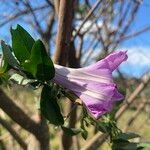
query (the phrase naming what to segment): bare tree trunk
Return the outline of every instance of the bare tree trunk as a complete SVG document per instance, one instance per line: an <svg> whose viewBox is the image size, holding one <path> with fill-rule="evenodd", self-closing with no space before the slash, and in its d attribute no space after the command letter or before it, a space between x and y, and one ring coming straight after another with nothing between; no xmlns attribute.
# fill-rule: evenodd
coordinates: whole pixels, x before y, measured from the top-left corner
<svg viewBox="0 0 150 150"><path fill-rule="evenodd" d="M7 129L12 136L18 143L20 146L21 147L23 148L21 149L27 150L27 145L20 136L11 126L8 122L0 117L0 124Z"/></svg>
<svg viewBox="0 0 150 150"><path fill-rule="evenodd" d="M70 43L72 32L72 26L73 14L74 2L76 1L70 0L71 1L64 0L60 0L59 10L58 21L58 30L56 40L56 51L54 57L54 62L65 66L67 62L68 58L68 52L70 47Z"/></svg>
<svg viewBox="0 0 150 150"><path fill-rule="evenodd" d="M40 127L39 127L41 131L40 131L38 139L40 142L40 150L50 150L49 144L50 138L49 133L49 129L45 118L41 115Z"/></svg>
<svg viewBox="0 0 150 150"><path fill-rule="evenodd" d="M28 116L24 113L24 111L11 100L3 91L3 90L0 89L0 108L13 120L17 123L23 128L34 135L38 141L40 146L40 150L49 150L49 133L47 124L45 119L42 116L40 122L37 122L33 120Z"/></svg>
<svg viewBox="0 0 150 150"><path fill-rule="evenodd" d="M71 44L72 28L72 22L74 14L74 5L75 1L71 0L70 1L64 0L60 0L59 6L58 21L58 29L56 43L56 51L54 57L54 62L65 66L67 64L69 56L68 58L68 56L70 51L71 51L71 47L72 43ZM68 136L64 133L62 133L62 148L60 149L69 150L71 148L72 142L72 137ZM69 126L73 126L76 124L73 122L76 120L75 118L76 114L73 119L73 117L70 118L72 118L70 122L71 123ZM72 123L74 124L72 125L71 125ZM73 60L72 61L73 63ZM74 121L73 120L74 118Z"/></svg>

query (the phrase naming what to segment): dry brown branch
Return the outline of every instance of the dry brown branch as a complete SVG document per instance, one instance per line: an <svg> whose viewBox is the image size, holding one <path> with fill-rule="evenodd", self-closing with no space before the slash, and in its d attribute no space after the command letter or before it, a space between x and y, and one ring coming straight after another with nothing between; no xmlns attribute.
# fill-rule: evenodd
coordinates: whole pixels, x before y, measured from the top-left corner
<svg viewBox="0 0 150 150"><path fill-rule="evenodd" d="M54 17L55 15L53 11L50 13L49 14L47 22L47 27L45 31L43 32L41 36L45 46L48 54L50 55L50 47L49 42L52 36L52 30L54 23Z"/></svg>
<svg viewBox="0 0 150 150"><path fill-rule="evenodd" d="M17 123L23 128L34 135L37 139L39 141L41 150L49 150L49 136L47 127L45 123L44 123L45 121L41 119L41 121L40 122L36 122L30 118L27 114L25 114L23 110L18 106L4 93L2 89L0 89L0 108L13 120Z"/></svg>
<svg viewBox="0 0 150 150"><path fill-rule="evenodd" d="M45 0L49 5L51 7L54 9L54 4L49 0Z"/></svg>
<svg viewBox="0 0 150 150"><path fill-rule="evenodd" d="M58 28L56 40L56 49L54 57L54 62L65 66L68 61L68 56L72 51L70 50L73 44L72 42L71 44L72 28L72 24L74 13L74 5L75 1L71 0L70 1L64 0L60 0L59 8L58 19ZM64 133L62 133L62 148L60 149L69 150L72 144L72 137L69 136L69 137ZM73 122L72 120L71 125Z"/></svg>
<svg viewBox="0 0 150 150"><path fill-rule="evenodd" d="M54 62L62 65L66 65L66 63L68 59L68 53L70 45L70 42L72 30L72 23L73 15L73 11L72 11L74 7L74 1L60 0L59 14L58 19L58 28L56 40L56 49L54 57Z"/></svg>
<svg viewBox="0 0 150 150"><path fill-rule="evenodd" d="M123 105L117 112L115 118L118 120L127 109L133 102L136 98L147 85L150 81L150 73L148 73L142 77L141 82L134 91L133 93L132 91L132 93L128 99L126 104Z"/></svg>
<svg viewBox="0 0 150 150"><path fill-rule="evenodd" d="M142 100L143 102L139 104L137 109L134 113L129 119L127 125L125 127L124 131L126 132L128 129L133 123L138 116L147 104L145 99L144 101ZM141 98L143 99L145 98Z"/></svg>
<svg viewBox="0 0 150 150"><path fill-rule="evenodd" d="M23 0L24 5L28 8L26 9L29 9L33 17L37 30L38 31L41 36L43 32L42 29L42 28L38 20L37 19L37 18L33 10L31 4L30 6L30 1L26 0L25 1L25 3Z"/></svg>
<svg viewBox="0 0 150 150"><path fill-rule="evenodd" d="M83 41L83 36L80 36L80 40L78 48L78 52L76 58L78 59L79 65L82 57Z"/></svg>
<svg viewBox="0 0 150 150"><path fill-rule="evenodd" d="M9 17L7 19L2 22L0 22L0 27L1 27L12 21L13 21L18 18L24 15L26 15L30 13L30 10L28 9L26 9L21 11L17 13L16 13ZM48 5L42 5L44 6L40 6L38 7L33 9L33 11L38 11L43 9L48 8Z"/></svg>
<svg viewBox="0 0 150 150"><path fill-rule="evenodd" d="M9 116L16 122L25 129L30 132L34 134L36 134L37 130L36 131L37 127L37 123L36 123L23 112L8 96L7 98L7 96L0 88L0 108Z"/></svg>
<svg viewBox="0 0 150 150"><path fill-rule="evenodd" d="M23 148L21 149L27 150L27 145L20 136L11 126L8 122L0 117L0 123L5 129L6 127L6 129L18 143L20 146L21 147Z"/></svg>
<svg viewBox="0 0 150 150"><path fill-rule="evenodd" d="M98 0L93 6L88 13L84 19L82 23L76 32L72 40L73 41L80 32L80 30L81 30L83 26L86 22L91 16L95 10L100 4L102 0Z"/></svg>
<svg viewBox="0 0 150 150"><path fill-rule="evenodd" d="M56 16L58 16L59 12L59 10L60 0L54 0L54 4Z"/></svg>
<svg viewBox="0 0 150 150"><path fill-rule="evenodd" d="M121 43L121 39L124 35L125 37L125 35L129 29L131 25L134 20L139 9L140 3L137 1L135 1L133 5L133 9L131 10L130 15L127 19L124 19L126 21L124 26L123 22L121 27L121 24L119 28L118 26L118 33L117 34L119 35L116 35L117 39L118 40L114 40L113 45L112 43L111 51L115 51L113 50L119 45L117 44ZM130 8L131 4L130 5L127 9L127 13L129 9ZM123 31L119 32L121 28L123 29L121 30ZM125 18L126 18L126 12L124 17ZM114 39L116 39L115 36Z"/></svg>
<svg viewBox="0 0 150 150"><path fill-rule="evenodd" d="M130 34L126 35L120 38L122 39L119 40L123 41L122 40L124 41L135 37L141 34L150 30L150 26L147 26L143 28L136 32L134 32Z"/></svg>

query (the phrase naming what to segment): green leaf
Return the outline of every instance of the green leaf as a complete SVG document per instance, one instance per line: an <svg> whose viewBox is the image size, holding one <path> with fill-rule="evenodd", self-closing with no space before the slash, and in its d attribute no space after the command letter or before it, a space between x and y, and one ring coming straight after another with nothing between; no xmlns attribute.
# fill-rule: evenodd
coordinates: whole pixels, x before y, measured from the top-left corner
<svg viewBox="0 0 150 150"><path fill-rule="evenodd" d="M137 143L128 141L128 139L131 139L131 137L126 137L128 136L122 138L118 138L112 141L113 142L112 146L112 150L141 150L142 148L142 146Z"/></svg>
<svg viewBox="0 0 150 150"><path fill-rule="evenodd" d="M57 99L55 95L54 96L53 91L49 86L45 85L42 90L41 97L40 105L41 111L44 116L47 120L49 120L50 123L56 125L62 125L64 124L64 120L62 115L60 111L59 105L57 103Z"/></svg>
<svg viewBox="0 0 150 150"><path fill-rule="evenodd" d="M136 143L131 143L127 144L124 148L124 150L138 150L138 144Z"/></svg>
<svg viewBox="0 0 150 150"><path fill-rule="evenodd" d="M4 73L8 70L9 66L9 65L5 58L2 58L0 66L0 77L3 76Z"/></svg>
<svg viewBox="0 0 150 150"><path fill-rule="evenodd" d="M82 129L82 130L81 134L84 139L86 140L88 136L88 133L86 129Z"/></svg>
<svg viewBox="0 0 150 150"><path fill-rule="evenodd" d="M118 139L122 139L127 140L135 138L140 137L139 135L134 133L129 132L127 133L122 133L116 138Z"/></svg>
<svg viewBox="0 0 150 150"><path fill-rule="evenodd" d="M107 124L103 122L99 122L98 124L97 122L97 126L98 130L104 133L107 133Z"/></svg>
<svg viewBox="0 0 150 150"><path fill-rule="evenodd" d="M12 42L12 46L14 53L16 57L21 63L30 58L30 53L33 45L35 41L34 40L28 32L23 28L19 25L18 24L16 29L12 29L11 27Z"/></svg>
<svg viewBox="0 0 150 150"><path fill-rule="evenodd" d="M81 133L81 131L83 130L74 128L70 128L63 126L61 127L62 129L65 133L66 134L72 136L76 135L80 133Z"/></svg>
<svg viewBox="0 0 150 150"><path fill-rule="evenodd" d="M117 140L113 140L112 149L113 150L123 150L123 148L129 144L131 143L127 140L119 139L115 139Z"/></svg>
<svg viewBox="0 0 150 150"><path fill-rule="evenodd" d="M129 141L125 141L121 140L123 141L115 141L117 142L113 143L112 148L112 150L139 150L142 148L138 147L138 143L130 143Z"/></svg>
<svg viewBox="0 0 150 150"><path fill-rule="evenodd" d="M48 81L54 77L55 71L53 64L53 63L50 58L47 54L46 50L42 42L43 41L37 40L33 46L31 52L31 56L29 60L28 61L27 59L23 65L23 69L28 72L32 74L34 78L35 78L42 81Z"/></svg>
<svg viewBox="0 0 150 150"><path fill-rule="evenodd" d="M150 150L150 144L148 143L141 143L139 144L138 145L138 150L141 150L139 149L144 150Z"/></svg>
<svg viewBox="0 0 150 150"><path fill-rule="evenodd" d="M8 84L7 83L7 81L8 81L10 76L6 73L1 74L0 72L0 85L4 83Z"/></svg>
<svg viewBox="0 0 150 150"><path fill-rule="evenodd" d="M1 44L4 57L9 64L10 66L15 67L19 67L19 65L17 61L13 55L11 49L12 48L8 45L6 45L4 41L1 41Z"/></svg>
<svg viewBox="0 0 150 150"><path fill-rule="evenodd" d="M81 136L86 140L88 136L88 130L87 132L85 125L86 127L87 122L85 118L86 118L86 112L85 110L84 115L81 121L81 125L80 126L82 131L81 132Z"/></svg>

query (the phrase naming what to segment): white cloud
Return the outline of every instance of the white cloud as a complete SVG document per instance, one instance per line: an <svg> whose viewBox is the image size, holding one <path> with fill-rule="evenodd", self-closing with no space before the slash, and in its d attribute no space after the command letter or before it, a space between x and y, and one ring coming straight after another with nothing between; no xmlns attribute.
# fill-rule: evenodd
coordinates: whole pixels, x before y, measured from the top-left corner
<svg viewBox="0 0 150 150"><path fill-rule="evenodd" d="M86 21L80 31L80 33L82 33L86 31L87 31L88 28L90 33L91 31L94 32L98 31L97 30L96 23L94 21L88 20L90 21ZM76 21L76 30L78 30L82 23L82 21L78 21L77 23ZM101 27L102 25L102 21L98 21L97 24L98 27Z"/></svg>
<svg viewBox="0 0 150 150"><path fill-rule="evenodd" d="M127 50L128 57L127 61L123 62L120 66L121 72L127 74L127 75L139 78L144 74L149 71L150 71L150 47L140 47L136 46L138 47L129 47L119 48L117 49ZM87 62L90 63L90 64L96 62L94 61L95 59L98 55L100 51L99 49L95 49L90 60ZM85 53L85 59L88 54L89 53ZM90 53L92 51L91 49Z"/></svg>
<svg viewBox="0 0 150 150"><path fill-rule="evenodd" d="M150 48L146 47L129 47L131 48L126 48L128 51L128 60L125 62L128 64L133 65L144 66L142 67L149 65L150 65Z"/></svg>
<svg viewBox="0 0 150 150"><path fill-rule="evenodd" d="M80 31L80 33L84 33L85 31L89 30L88 33L95 32L97 32L99 27L100 29L103 25L103 21L99 19L99 21L98 19L95 23L95 20L89 20L85 22ZM78 30L81 25L83 21L77 21L76 24L76 30ZM108 25L108 28L112 28L110 29L114 30L117 28L113 25L112 24Z"/></svg>
<svg viewBox="0 0 150 150"><path fill-rule="evenodd" d="M127 55L128 53L128 60L123 63L122 64L120 68L122 71L123 72L129 75L129 76L133 76L139 78L144 74L145 74L145 73L150 71L150 48L148 47L142 47L136 46L138 47L132 47L124 48L128 50Z"/></svg>

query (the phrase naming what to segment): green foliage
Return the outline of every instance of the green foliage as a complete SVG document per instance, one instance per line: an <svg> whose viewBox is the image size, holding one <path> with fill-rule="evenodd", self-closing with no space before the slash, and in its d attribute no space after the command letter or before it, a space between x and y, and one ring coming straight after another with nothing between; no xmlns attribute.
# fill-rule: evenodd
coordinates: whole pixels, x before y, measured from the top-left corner
<svg viewBox="0 0 150 150"><path fill-rule="evenodd" d="M134 133L129 132L127 133L122 133L116 138L126 140L127 138L127 140L140 137L139 135Z"/></svg>
<svg viewBox="0 0 150 150"><path fill-rule="evenodd" d="M84 128L82 128L82 130L81 134L85 141L87 139L88 135L88 131Z"/></svg>
<svg viewBox="0 0 150 150"><path fill-rule="evenodd" d="M19 65L16 59L15 60L13 53L12 55L12 50L10 46L4 43L6 42L2 41L1 40L1 45L3 53L5 59L8 63L9 65L15 68L15 67L19 67Z"/></svg>
<svg viewBox="0 0 150 150"><path fill-rule="evenodd" d="M114 140L113 138L112 145L112 149L115 150L140 150L142 147L137 144L139 143L135 143L130 141L129 140L140 137L140 136L134 133L128 132L130 133L120 133Z"/></svg>
<svg viewBox="0 0 150 150"><path fill-rule="evenodd" d="M18 24L16 29L11 29L12 41L12 48L8 45L6 45L4 41L1 41L1 44L4 57L4 64L0 69L0 76L2 81L2 78L8 70L8 67L13 69L16 71L11 75L10 79L11 81L15 81L15 83L22 85L26 85L28 84L35 88L39 85L44 85L44 87L41 94L41 103L40 105L42 114L48 119L50 123L57 125L62 125L64 122L62 115L61 115L59 107L57 103L57 99L56 95L53 94L53 90L44 84L48 84L48 80L49 81L54 77L55 71L53 64L50 58L47 53L42 41L39 40L35 41L28 32L19 25Z"/></svg>
<svg viewBox="0 0 150 150"><path fill-rule="evenodd" d="M43 41L37 40L34 44L31 51L31 55L29 59L25 61L22 65L23 69L24 70L32 74L34 78L35 78L41 81L47 81L53 78L55 73L54 67L52 62L49 56L47 55L46 50L42 42Z"/></svg>
<svg viewBox="0 0 150 150"><path fill-rule="evenodd" d="M4 56L1 60L0 69L0 85L4 83L6 83L9 78L9 76L7 72L10 68L10 67L6 58Z"/></svg>
<svg viewBox="0 0 150 150"><path fill-rule="evenodd" d="M30 55L32 47L35 41L34 40L28 32L19 25L18 24L16 29L12 29L11 27L12 42L12 46L14 53L16 57L21 63L30 58Z"/></svg>
<svg viewBox="0 0 150 150"><path fill-rule="evenodd" d="M139 148L137 143L132 143L126 140L116 140L113 142L112 149L113 150L138 150L142 149L140 147Z"/></svg>
<svg viewBox="0 0 150 150"><path fill-rule="evenodd" d="M4 75L3 74L7 71L9 67L8 63L5 58L3 59L2 60L2 66L0 66L0 77Z"/></svg>
<svg viewBox="0 0 150 150"><path fill-rule="evenodd" d="M142 144L138 144L138 148L141 148L143 150L150 150L150 144L146 143L140 143Z"/></svg>
<svg viewBox="0 0 150 150"><path fill-rule="evenodd" d="M58 125L62 125L64 124L64 120L62 115L60 111L59 105L57 103L57 97L53 94L55 93L52 88L53 87L50 87L46 85L45 84L42 90L41 97L40 105L41 111L42 113L45 117L51 124Z"/></svg>
<svg viewBox="0 0 150 150"><path fill-rule="evenodd" d="M1 42L4 57L6 61L12 68L18 69L22 72L26 74L27 77L36 79L40 81L47 81L51 80L54 76L55 72L53 64L50 58L46 52L46 50L42 42L43 41L37 40L35 43L35 41L26 30L24 30L19 24L16 29L11 29L12 39L12 44L13 50L10 46L6 45L4 41ZM16 59L17 57L17 61Z"/></svg>

